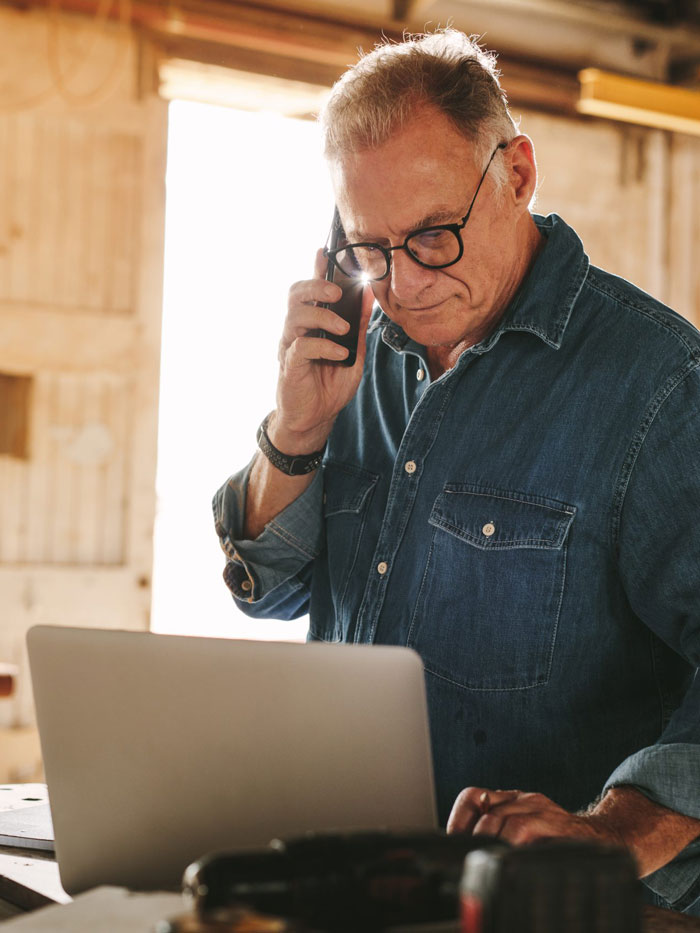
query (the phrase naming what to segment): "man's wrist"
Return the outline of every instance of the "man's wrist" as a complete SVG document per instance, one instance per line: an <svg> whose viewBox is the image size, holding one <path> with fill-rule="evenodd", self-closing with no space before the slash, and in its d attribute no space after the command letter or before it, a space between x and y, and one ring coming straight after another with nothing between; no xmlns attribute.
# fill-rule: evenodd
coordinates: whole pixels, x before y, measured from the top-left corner
<svg viewBox="0 0 700 933"><path fill-rule="evenodd" d="M671 861L690 842L700 834L700 822L656 803L632 785L622 785L610 788L602 798L585 815L590 824L598 829L601 835L627 848L636 860L640 877L644 877Z"/></svg>
<svg viewBox="0 0 700 933"><path fill-rule="evenodd" d="M274 445L268 435L267 430L272 413L263 420L257 431L257 443L260 450L268 461L279 471L288 476L293 477L305 476L317 470L321 465L326 446L325 441L322 447L316 449L309 453L290 453L281 450Z"/></svg>
<svg viewBox="0 0 700 933"><path fill-rule="evenodd" d="M270 441L275 447L291 456L304 456L312 454L324 447L332 427L332 421L315 427L306 431L300 431L289 428L279 416L278 410L274 410L268 417L266 427L266 432Z"/></svg>

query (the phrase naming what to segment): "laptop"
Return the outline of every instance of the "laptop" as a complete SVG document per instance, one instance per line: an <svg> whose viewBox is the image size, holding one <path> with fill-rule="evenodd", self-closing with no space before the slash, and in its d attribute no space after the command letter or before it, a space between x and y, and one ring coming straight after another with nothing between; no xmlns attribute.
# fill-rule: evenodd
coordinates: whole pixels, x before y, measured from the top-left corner
<svg viewBox="0 0 700 933"><path fill-rule="evenodd" d="M62 884L71 895L103 883L147 890L179 888L185 866L207 852L254 848L311 831L387 828L434 828L437 824L423 669L419 657L410 648L257 642L37 625L29 631L27 639L40 737L55 833L55 848Z"/></svg>

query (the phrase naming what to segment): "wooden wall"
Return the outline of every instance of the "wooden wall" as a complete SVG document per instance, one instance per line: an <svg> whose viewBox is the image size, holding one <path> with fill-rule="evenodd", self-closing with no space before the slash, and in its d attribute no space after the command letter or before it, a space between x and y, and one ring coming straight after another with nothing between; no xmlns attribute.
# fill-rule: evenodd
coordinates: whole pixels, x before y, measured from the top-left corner
<svg viewBox="0 0 700 933"><path fill-rule="evenodd" d="M0 7L0 374L31 377L26 451L0 453L0 659L20 664L20 689L14 700L0 700L0 725L15 726L32 722L32 708L23 638L29 625L44 623L149 628L162 280L167 103L139 86L145 50L131 31L114 24Z"/></svg>
<svg viewBox="0 0 700 933"><path fill-rule="evenodd" d="M574 118L522 111L521 129L534 140L538 164L539 192L535 208L539 213L559 212L578 232L593 263L628 279L663 301L700 326L700 138L590 118Z"/></svg>
<svg viewBox="0 0 700 933"><path fill-rule="evenodd" d="M150 43L126 27L37 10L22 11L0 4L0 414L17 449L0 453L0 659L20 665L20 690L15 700L0 700L0 727L31 724L32 708L24 647L26 629L37 622L147 629L149 622L161 311L167 104L152 91ZM700 141L689 137L529 109L522 112L522 128L535 140L541 179L538 211L556 210L578 229L593 261L638 283L698 324L700 314ZM24 434L18 412L2 410L2 398L26 398ZM31 392L2 393L11 376L30 377ZM310 80L302 65L286 57L287 76ZM541 79L524 105L546 96ZM0 781L31 775L0 768ZM20 740L19 729L5 731Z"/></svg>

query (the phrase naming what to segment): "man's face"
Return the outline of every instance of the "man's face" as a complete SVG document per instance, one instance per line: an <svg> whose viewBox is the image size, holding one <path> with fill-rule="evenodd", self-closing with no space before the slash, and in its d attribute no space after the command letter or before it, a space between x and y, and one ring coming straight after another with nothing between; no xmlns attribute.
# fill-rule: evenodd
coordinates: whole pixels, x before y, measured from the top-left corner
<svg viewBox="0 0 700 933"><path fill-rule="evenodd" d="M369 241L388 246L400 245L409 233L431 224L458 223L466 213L484 168L475 164L472 144L456 131L449 119L433 107L423 106L409 124L381 147L345 156L331 166L338 207L349 242ZM464 255L455 265L439 270L421 267L403 250L393 251L390 276L373 284L374 294L385 313L420 345L448 348L471 345L483 337L497 321L522 277L522 261L518 261L522 206L508 184L499 198L489 169L463 232Z"/></svg>

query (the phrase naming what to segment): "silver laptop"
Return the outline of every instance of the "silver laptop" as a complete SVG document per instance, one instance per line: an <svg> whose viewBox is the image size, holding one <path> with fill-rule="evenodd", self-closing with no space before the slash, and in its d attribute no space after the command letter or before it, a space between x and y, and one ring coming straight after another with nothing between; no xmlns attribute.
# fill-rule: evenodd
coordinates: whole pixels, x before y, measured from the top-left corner
<svg viewBox="0 0 700 933"><path fill-rule="evenodd" d="M256 642L43 626L29 630L28 646L40 736L55 832L56 853L63 887L71 894L103 883L152 890L179 886L185 866L206 852L263 846L270 841L320 829L429 828L437 824L422 664L409 648Z"/></svg>

